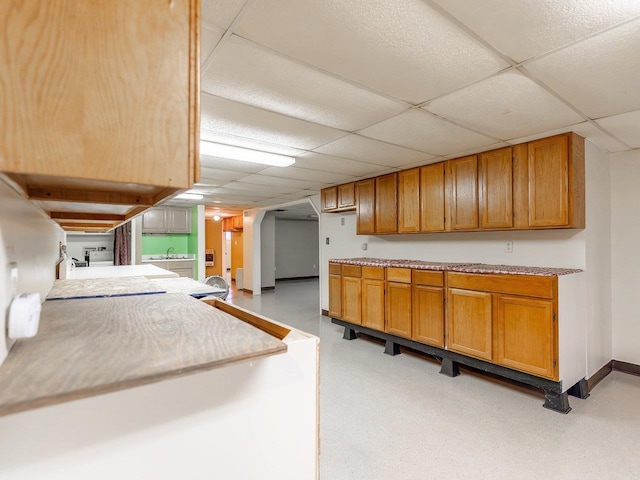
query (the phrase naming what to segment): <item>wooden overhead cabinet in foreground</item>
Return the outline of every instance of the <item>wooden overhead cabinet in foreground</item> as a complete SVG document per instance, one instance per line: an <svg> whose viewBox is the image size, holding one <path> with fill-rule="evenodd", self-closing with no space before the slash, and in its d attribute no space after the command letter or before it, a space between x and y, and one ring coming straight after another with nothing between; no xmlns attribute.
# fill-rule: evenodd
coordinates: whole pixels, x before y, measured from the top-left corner
<svg viewBox="0 0 640 480"><path fill-rule="evenodd" d="M115 2L84 2L79 0L37 1L4 1L0 7L0 29L8 40L0 43L0 95L3 111L0 117L0 168L5 180L43 209L66 230L105 231L167 198L191 187L198 177L200 0Z"/></svg>

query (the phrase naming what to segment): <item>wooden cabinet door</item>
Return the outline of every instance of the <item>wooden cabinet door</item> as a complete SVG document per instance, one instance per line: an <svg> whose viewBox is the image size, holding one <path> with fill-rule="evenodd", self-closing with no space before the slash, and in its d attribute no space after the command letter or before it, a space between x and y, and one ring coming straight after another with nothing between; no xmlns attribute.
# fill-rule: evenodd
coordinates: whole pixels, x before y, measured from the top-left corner
<svg viewBox="0 0 640 480"><path fill-rule="evenodd" d="M333 318L342 318L342 277L339 275L329 275L329 316Z"/></svg>
<svg viewBox="0 0 640 480"><path fill-rule="evenodd" d="M568 199L569 195L568 160L568 144L569 140L567 136L558 136L531 142L528 145L529 204L529 227L567 226L569 220L569 210Z"/></svg>
<svg viewBox="0 0 640 480"><path fill-rule="evenodd" d="M398 173L398 233L420 232L420 168L403 171Z"/></svg>
<svg viewBox="0 0 640 480"><path fill-rule="evenodd" d="M450 185L451 185L450 208L451 230L472 230L478 228L478 202L477 179L478 174L477 169L477 155L449 161Z"/></svg>
<svg viewBox="0 0 640 480"><path fill-rule="evenodd" d="M449 350L486 360L492 360L492 298L490 293L448 288L448 313L446 323L446 345Z"/></svg>
<svg viewBox="0 0 640 480"><path fill-rule="evenodd" d="M512 147L505 148L481 154L479 161L479 190L480 228L486 229L509 228L513 226L513 172Z"/></svg>
<svg viewBox="0 0 640 480"><path fill-rule="evenodd" d="M337 201L338 197L337 192L338 187L330 187L321 190L321 208L323 212L335 210L339 206Z"/></svg>
<svg viewBox="0 0 640 480"><path fill-rule="evenodd" d="M397 173L376 177L375 188L375 233L395 233L398 231L397 220Z"/></svg>
<svg viewBox="0 0 640 480"><path fill-rule="evenodd" d="M444 347L444 291L442 287L438 287L419 285L414 285L412 295L412 339L418 342L430 344L440 347Z"/></svg>
<svg viewBox="0 0 640 480"><path fill-rule="evenodd" d="M375 216L374 212L375 208L375 178L364 180L356 183L356 208L357 234L375 234Z"/></svg>
<svg viewBox="0 0 640 480"><path fill-rule="evenodd" d="M188 208L167 207L167 213L168 233L180 233L191 234L191 209Z"/></svg>
<svg viewBox="0 0 640 480"><path fill-rule="evenodd" d="M362 299L361 288L361 279L354 277L348 277L342 276L342 319L349 322L357 324L361 324L361 303Z"/></svg>
<svg viewBox="0 0 640 480"><path fill-rule="evenodd" d="M402 283L388 282L387 285L386 311L386 330L388 333L408 338L411 338L412 329L411 328L411 301L412 291L411 284Z"/></svg>
<svg viewBox="0 0 640 480"><path fill-rule="evenodd" d="M76 177L86 182L90 180L183 188L190 188L196 175L198 126L199 33L199 2L187 0L167 2L142 0L134 2L35 1L3 2L0 8L0 27L7 35L0 45L2 115L0 115L0 170L58 177Z"/></svg>
<svg viewBox="0 0 640 480"><path fill-rule="evenodd" d="M355 186L354 182L353 182L337 186L338 192L338 198L337 205L339 209L353 207L355 204Z"/></svg>
<svg viewBox="0 0 640 480"><path fill-rule="evenodd" d="M499 295L497 299L497 308L496 319L497 337L496 362L501 365L538 376L558 380L557 361L557 324L554 320L554 307L552 301L532 298Z"/></svg>
<svg viewBox="0 0 640 480"><path fill-rule="evenodd" d="M237 231L243 230L243 215L238 215L233 217L232 216L232 221L233 229Z"/></svg>
<svg viewBox="0 0 640 480"><path fill-rule="evenodd" d="M384 331L385 323L385 280L369 279L362 279L362 325L380 331Z"/></svg>
<svg viewBox="0 0 640 480"><path fill-rule="evenodd" d="M445 223L446 219L445 206L445 161L420 168L420 203L421 231L426 232L438 232L445 231Z"/></svg>
<svg viewBox="0 0 640 480"><path fill-rule="evenodd" d="M143 212L142 223L142 233L168 233L168 228L166 210L165 208L153 208Z"/></svg>

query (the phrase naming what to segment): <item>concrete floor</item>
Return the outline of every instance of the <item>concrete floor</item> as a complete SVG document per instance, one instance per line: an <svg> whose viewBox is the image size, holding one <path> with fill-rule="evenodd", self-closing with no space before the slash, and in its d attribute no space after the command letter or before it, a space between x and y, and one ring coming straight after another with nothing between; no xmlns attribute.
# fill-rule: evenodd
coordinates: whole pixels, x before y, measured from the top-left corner
<svg viewBox="0 0 640 480"><path fill-rule="evenodd" d="M570 396L572 411L566 416L542 408L543 394L465 370L456 379L440 375L438 362L406 352L394 357L383 354L383 344L367 337L345 342L342 338L343 329L319 313L318 280L278 281L276 289L254 297L245 293L232 291L229 301L318 336L321 347L321 436L320 476L322 480L514 479L640 479L640 377L614 372L604 379L585 401Z"/></svg>

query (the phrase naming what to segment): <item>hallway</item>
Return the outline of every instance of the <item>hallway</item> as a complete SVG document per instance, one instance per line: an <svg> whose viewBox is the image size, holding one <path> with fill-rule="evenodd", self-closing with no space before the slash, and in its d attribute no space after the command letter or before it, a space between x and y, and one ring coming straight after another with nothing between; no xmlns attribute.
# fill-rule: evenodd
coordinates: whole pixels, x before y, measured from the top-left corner
<svg viewBox="0 0 640 480"><path fill-rule="evenodd" d="M318 279L278 282L275 290L256 297L233 289L228 301L320 337L321 375L321 441L320 474L322 480L514 479L640 479L640 413L637 408L640 395L640 377L614 372L602 381L586 401L570 397L573 410L566 416L542 408L543 394L464 369L459 377L451 378L439 374L439 362L406 351L394 357L383 354L384 344L370 338L342 340L343 329L319 313Z"/></svg>

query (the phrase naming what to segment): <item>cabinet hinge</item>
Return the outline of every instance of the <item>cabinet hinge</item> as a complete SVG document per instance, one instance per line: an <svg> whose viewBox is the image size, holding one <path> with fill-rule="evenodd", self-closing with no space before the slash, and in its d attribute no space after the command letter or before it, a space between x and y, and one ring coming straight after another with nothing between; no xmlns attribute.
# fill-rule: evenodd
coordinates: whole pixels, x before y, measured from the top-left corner
<svg viewBox="0 0 640 480"><path fill-rule="evenodd" d="M556 313L553 313L553 321L555 322L557 321L557 317Z"/></svg>
<svg viewBox="0 0 640 480"><path fill-rule="evenodd" d="M553 367L556 367L557 365L557 359L554 359L553 362Z"/></svg>

